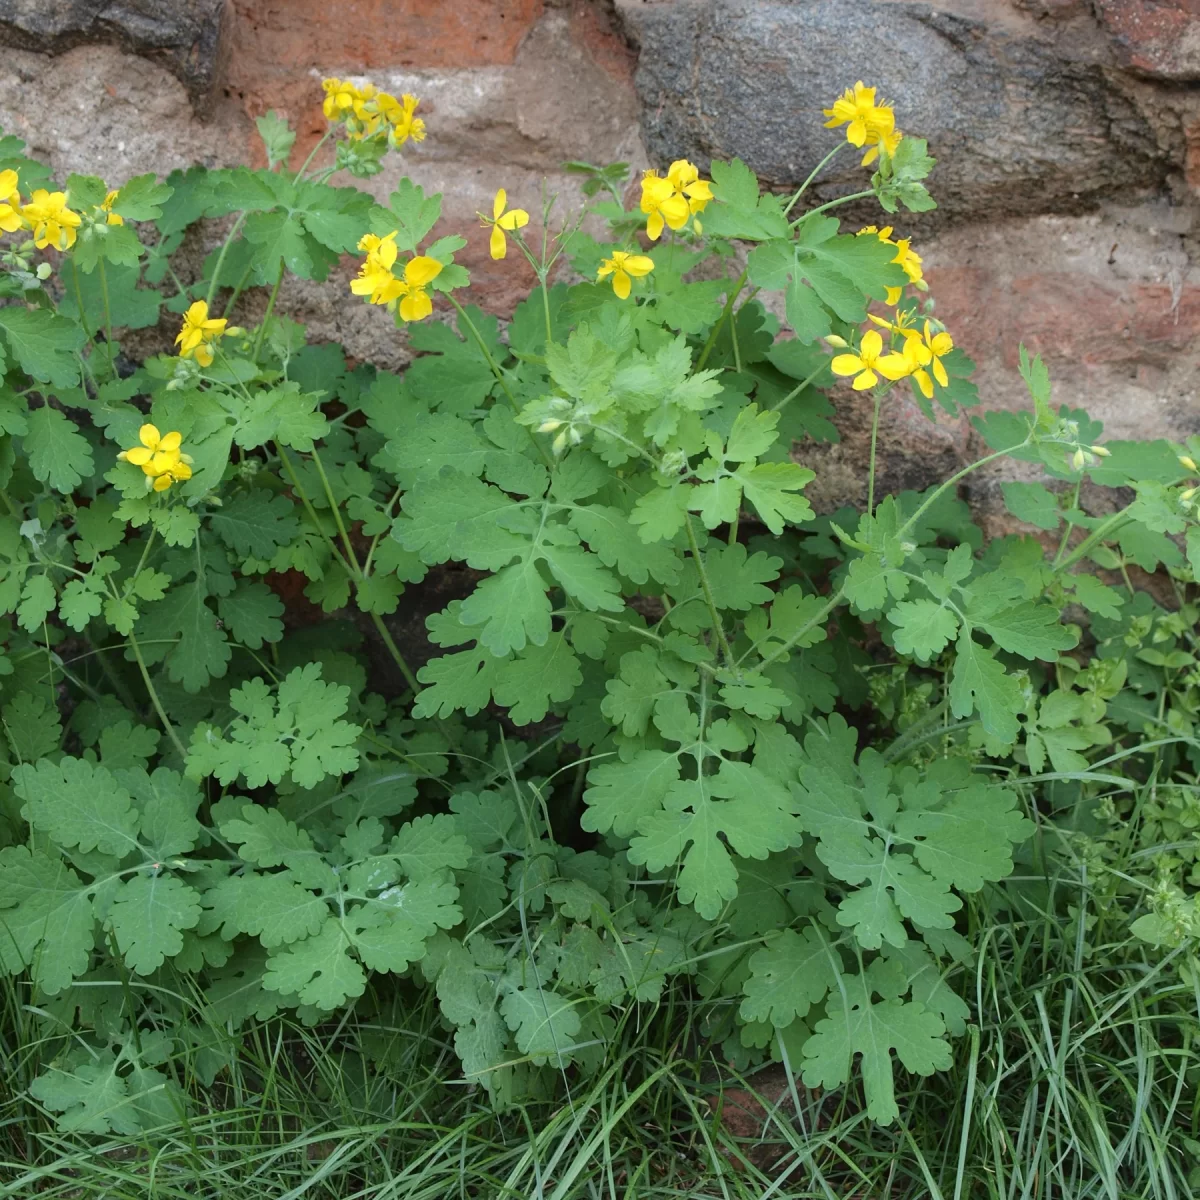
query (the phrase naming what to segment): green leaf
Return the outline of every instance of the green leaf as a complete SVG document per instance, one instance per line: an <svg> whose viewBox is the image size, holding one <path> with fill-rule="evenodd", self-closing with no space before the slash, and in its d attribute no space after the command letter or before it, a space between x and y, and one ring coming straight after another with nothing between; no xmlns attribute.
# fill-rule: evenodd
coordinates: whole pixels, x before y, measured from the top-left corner
<svg viewBox="0 0 1200 1200"><path fill-rule="evenodd" d="M60 388L69 388L79 384L80 372L78 355L86 340L86 334L77 323L43 308L0 307L0 327L4 332L9 346L22 370L34 380Z"/></svg>
<svg viewBox="0 0 1200 1200"><path fill-rule="evenodd" d="M1008 674L992 653L973 641L968 631L963 630L956 644L957 652L948 691L953 715L960 719L969 717L977 708L982 726L990 736L1002 742L1011 743L1016 737L1018 730L1017 715L1023 707L1020 683L1016 678Z"/></svg>
<svg viewBox="0 0 1200 1200"><path fill-rule="evenodd" d="M520 509L512 499L492 485L454 473L449 473L421 481L400 501L407 520L398 521L391 535L406 549L418 553L425 564L436 565L453 558L460 559L477 570L496 570L529 547L528 537L512 532L499 522Z"/></svg>
<svg viewBox="0 0 1200 1200"><path fill-rule="evenodd" d="M198 893L180 880L164 873L140 873L122 884L115 894L107 917L107 926L112 929L127 966L137 974L147 975L158 969L166 958L179 953L183 946L182 930L194 927L201 915Z"/></svg>
<svg viewBox="0 0 1200 1200"><path fill-rule="evenodd" d="M707 207L701 220L707 235L755 241L787 237L789 224L783 214L780 199L769 193L760 196L757 177L739 158L728 162L714 160L711 165L714 202Z"/></svg>
<svg viewBox="0 0 1200 1200"><path fill-rule="evenodd" d="M862 1057L861 1070L869 1117L882 1124L890 1124L900 1113L895 1100L892 1053L908 1071L925 1076L950 1068L952 1058L942 1019L919 1003L890 999L873 1002L859 978L844 980L846 999L835 991L828 1004L826 1017L816 1024L815 1031L803 1046L803 1078L807 1087L838 1088L847 1082L855 1054Z"/></svg>
<svg viewBox="0 0 1200 1200"><path fill-rule="evenodd" d="M47 834L60 846L85 852L96 850L120 859L137 849L137 815L133 809L131 796L105 767L67 756L56 763L43 759L35 765L24 764L13 769L13 786L19 798L23 800L22 815L35 828Z"/></svg>
<svg viewBox="0 0 1200 1200"><path fill-rule="evenodd" d="M476 648L434 658L417 672L418 680L425 686L416 699L414 714L417 718L446 717L459 710L470 716L482 710L491 700L491 688L498 675L500 661L485 649Z"/></svg>
<svg viewBox="0 0 1200 1200"><path fill-rule="evenodd" d="M280 641L284 633L284 604L277 594L261 582L247 582L242 580L231 595L219 598L217 606L221 621L230 631L237 642L253 650L261 649L264 644Z"/></svg>
<svg viewBox="0 0 1200 1200"><path fill-rule="evenodd" d="M23 441L30 468L37 479L48 483L54 490L69 495L84 479L93 473L94 465L90 444L74 424L57 409L46 404L29 413L28 428Z"/></svg>
<svg viewBox="0 0 1200 1200"><path fill-rule="evenodd" d="M538 1065L562 1065L569 1061L569 1053L581 1028L581 1020L576 1005L569 999L549 989L532 984L524 987L516 987L506 992L500 1006L504 1020L515 1034L518 1048Z"/></svg>
<svg viewBox="0 0 1200 1200"><path fill-rule="evenodd" d="M498 656L522 650L530 643L536 646L544 645L551 632L551 606L546 589L533 557L529 556L482 581L460 606L459 619L465 626L482 626L478 635L480 643Z"/></svg>
<svg viewBox="0 0 1200 1200"><path fill-rule="evenodd" d="M257 118L255 123L267 156L269 169L273 169L278 165L287 162L296 138L295 132L291 129L286 120L273 110L269 110L266 114Z"/></svg>
<svg viewBox="0 0 1200 1200"><path fill-rule="evenodd" d="M931 598L896 603L888 612L888 618L896 627L893 637L893 644L899 653L915 656L920 662L927 662L941 653L948 643L956 637L959 627L958 619L950 608Z"/></svg>
<svg viewBox="0 0 1200 1200"><path fill-rule="evenodd" d="M324 924L328 911L326 903L304 887L287 871L271 874L252 873L227 877L204 893L205 927L220 928L222 938L231 941L240 933L258 937L264 947L271 948L286 945L316 934Z"/></svg>
<svg viewBox="0 0 1200 1200"><path fill-rule="evenodd" d="M358 766L359 757L354 745L362 731L361 727L339 719L348 709L349 687L323 682L321 663L313 662L293 670L280 682L276 698L262 679L257 677L230 692L229 703L239 716L230 723L225 739L205 724L196 726L188 756L188 774L194 778L213 773L225 785L242 775L250 788L280 783L288 770L299 787L313 787L327 776L348 773Z"/></svg>
<svg viewBox="0 0 1200 1200"><path fill-rule="evenodd" d="M158 183L155 174L143 174L130 179L119 189L112 211L128 220L141 221L156 220L163 215L161 206L172 196L174 190L170 185Z"/></svg>
<svg viewBox="0 0 1200 1200"><path fill-rule="evenodd" d="M219 627L216 614L206 605L204 588L196 582L175 585L141 617L137 630L138 639L148 645L174 642L163 658L169 679L182 685L186 692L195 694L208 685L211 679L224 677L232 652L224 634Z"/></svg>
<svg viewBox="0 0 1200 1200"><path fill-rule="evenodd" d="M1045 603L1029 602L981 616L974 605L968 608L967 616L988 633L1002 649L1029 659L1039 659L1054 662L1061 651L1072 649L1078 643L1079 635L1076 630L1062 624L1062 615L1056 606Z"/></svg>
<svg viewBox="0 0 1200 1200"><path fill-rule="evenodd" d="M836 952L817 928L810 928L801 933L786 929L768 940L766 945L752 955L749 961L750 974L742 986L744 997L740 1007L740 1015L743 1021L766 1021L781 1029L806 1016L812 1006L821 1002L828 993L837 991L840 964Z"/></svg>
<svg viewBox="0 0 1200 1200"><path fill-rule="evenodd" d="M527 647L520 655L504 662L495 670L491 686L496 703L509 709L509 717L517 725L544 720L552 705L568 702L584 680L578 659L561 634L551 634L545 645Z"/></svg>
<svg viewBox="0 0 1200 1200"><path fill-rule="evenodd" d="M1011 513L1020 520L1049 531L1058 528L1061 518L1057 497L1040 483L1005 482L1001 485L1006 506Z"/></svg>
<svg viewBox="0 0 1200 1200"><path fill-rule="evenodd" d="M650 578L664 584L676 583L680 573L679 559L672 549L659 543L647 544L639 537L637 529L625 515L615 508L599 504L573 507L568 519L571 526L588 544L606 566L613 567L635 584L642 585Z"/></svg>
<svg viewBox="0 0 1200 1200"><path fill-rule="evenodd" d="M362 994L366 985L366 974L349 953L352 945L349 934L340 922L330 917L318 933L271 955L261 985L268 990L297 996L302 1003L327 1011L334 1011Z"/></svg>
<svg viewBox="0 0 1200 1200"><path fill-rule="evenodd" d="M296 538L300 527L294 513L294 505L286 496L272 495L259 490L239 493L209 514L210 526L237 555L269 561L280 547L288 544Z"/></svg>
<svg viewBox="0 0 1200 1200"><path fill-rule="evenodd" d="M13 975L28 967L37 986L50 996L62 991L87 971L94 942L95 919L89 892L74 871L58 857L22 846L0 849L0 966Z"/></svg>
<svg viewBox="0 0 1200 1200"><path fill-rule="evenodd" d="M35 696L22 690L4 705L2 712L2 726L15 757L20 761L32 763L57 751L62 738L62 728L58 710L50 704L44 695Z"/></svg>
<svg viewBox="0 0 1200 1200"><path fill-rule="evenodd" d="M385 235L395 229L399 232L395 242L401 251L415 252L418 245L430 233L441 214L442 198L440 194L426 196L423 189L406 178L402 178L397 187L389 197L389 209L372 224L378 234Z"/></svg>

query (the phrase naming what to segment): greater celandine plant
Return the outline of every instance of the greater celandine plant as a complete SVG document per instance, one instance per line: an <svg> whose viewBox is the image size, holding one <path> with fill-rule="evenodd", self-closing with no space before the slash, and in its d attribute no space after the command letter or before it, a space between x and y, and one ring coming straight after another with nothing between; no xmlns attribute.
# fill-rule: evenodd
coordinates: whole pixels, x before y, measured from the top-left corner
<svg viewBox="0 0 1200 1200"><path fill-rule="evenodd" d="M517 247L537 282L508 325L462 302L464 234L434 236L442 200L403 178L384 206L331 174L374 175L386 154L425 137L415 97L326 80L327 134L296 173L285 169L295 136L274 113L258 121L269 165L104 181L74 174L60 191L14 137L0 140L0 229L6 230L0 447L3 768L0 772L0 956L49 1055L27 1091L66 1130L131 1134L179 1117L181 1062L209 1083L231 1064L238 1028L281 1012L401 1027L416 989L432 989L466 1078L503 1104L553 1093L599 1068L628 1014L682 987L702 1002L711 1043L740 1068L780 1058L816 1087L852 1086L875 1121L895 1119L894 1071L943 1071L966 1024L981 891L1006 877L1039 812L1032 783L1087 774L1092 755L1126 735L1106 717L1126 682L1088 650L1118 644L1147 603L1118 585L1130 562L1193 588L1200 552L1192 445L1108 443L1085 413L1053 409L1045 366L1021 353L1034 409L976 420L989 454L925 493L875 496L881 404L901 386L932 416L976 404L971 364L936 318L916 251L891 225L843 232L836 209L872 198L890 216L934 208L924 182L935 161L861 82L825 112L841 139L793 195L770 194L740 160L646 172L635 208L623 205L627 166L574 163L589 204L559 223L554 196L542 198L539 229L501 186L483 223L493 260ZM285 275L321 281L353 251L364 255L350 292L392 312L418 356L402 375L354 365L276 308ZM872 399L866 510L815 516L793 442L837 438L825 392L840 378ZM955 490L976 468L1006 456L1039 466L1050 480L1006 486L1013 514L1048 534L984 541ZM862 191L810 207L809 187L847 145L872 172ZM165 310L182 318L177 353L130 363L117 335L159 324ZM187 230L214 217L229 229L193 280L176 260ZM436 594L424 645L401 647L397 614ZM248 288L270 289L264 320L248 330L229 324ZM1080 508L1084 481L1135 496L1100 516ZM389 1069L384 1042L362 1047L374 1071ZM313 166L325 139L336 142L333 166ZM782 325L759 298L781 296Z"/></svg>

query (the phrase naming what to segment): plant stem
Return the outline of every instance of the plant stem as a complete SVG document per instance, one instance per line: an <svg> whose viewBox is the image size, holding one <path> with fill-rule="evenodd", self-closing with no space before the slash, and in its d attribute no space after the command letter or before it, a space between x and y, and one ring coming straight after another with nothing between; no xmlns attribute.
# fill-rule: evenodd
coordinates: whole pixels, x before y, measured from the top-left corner
<svg viewBox="0 0 1200 1200"><path fill-rule="evenodd" d="M372 611L369 615L376 629L405 680L415 696L421 689L414 673L410 668L379 614Z"/></svg>
<svg viewBox="0 0 1200 1200"><path fill-rule="evenodd" d="M333 131L332 127L327 129L325 133L314 146L298 171L294 177L293 182L298 182L303 176L305 172L319 151L331 135Z"/></svg>
<svg viewBox="0 0 1200 1200"><path fill-rule="evenodd" d="M166 713L150 675L136 638L131 630L129 636L129 643L133 651L146 688L154 708L167 734L182 760L186 760L186 751Z"/></svg>
<svg viewBox="0 0 1200 1200"><path fill-rule="evenodd" d="M519 414L520 408L500 368L491 354L480 332L463 307L453 296L447 293L447 297L454 308L460 320L473 336L490 369L500 385L514 412ZM553 461L547 454L544 448L537 440L532 430L525 426L531 440L548 471L553 469Z"/></svg>
<svg viewBox="0 0 1200 1200"><path fill-rule="evenodd" d="M710 355L721 330L732 311L737 298L746 283L748 276L748 269L744 269L729 292L726 303L703 348L695 368L697 371L703 368Z"/></svg>
<svg viewBox="0 0 1200 1200"><path fill-rule="evenodd" d="M825 620L844 599L844 591L840 589L834 593L820 611L815 614L795 633L778 648L759 663L757 669L760 670L784 657L812 629ZM739 662L743 661L755 648L751 647Z"/></svg>
<svg viewBox="0 0 1200 1200"><path fill-rule="evenodd" d="M824 371L828 368L828 362L823 362L819 367L801 382L781 400L771 407L770 412L779 412L806 388Z"/></svg>
<svg viewBox="0 0 1200 1200"><path fill-rule="evenodd" d="M1128 508L1115 512L1083 540L1062 563L1056 566L1056 570L1065 571L1087 554L1097 542L1101 541L1113 531L1128 520Z"/></svg>
<svg viewBox="0 0 1200 1200"><path fill-rule="evenodd" d="M872 188L832 200L822 205L808 211L791 224L793 228L801 222L815 215L835 207L861 199L867 198L876 195Z"/></svg>
<svg viewBox="0 0 1200 1200"><path fill-rule="evenodd" d="M359 565L339 508L318 452L314 446L311 457L320 479L346 553L347 559L353 566L355 576L358 580L363 578L363 572Z"/></svg>
<svg viewBox="0 0 1200 1200"><path fill-rule="evenodd" d="M113 345L111 313L104 258L100 258L98 268L105 325L106 350L111 376L116 374L113 352Z"/></svg>
<svg viewBox="0 0 1200 1200"><path fill-rule="evenodd" d="M257 363L268 325L272 314L285 272L285 262L281 257L277 277L269 298L268 304L255 341L253 356L255 362Z"/></svg>
<svg viewBox="0 0 1200 1200"><path fill-rule="evenodd" d="M215 264L212 277L206 299L206 307L211 310L217 289L222 267L228 250L241 225L247 214L243 211L239 213L222 245Z"/></svg>
<svg viewBox="0 0 1200 1200"><path fill-rule="evenodd" d="M954 486L972 472L987 464L1012 454L1028 445L1031 439L1027 436L1022 442L1013 446L996 452L965 467L943 483L923 502L898 531L901 536L914 526L920 518L940 497L948 489Z"/></svg>
<svg viewBox="0 0 1200 1200"><path fill-rule="evenodd" d="M540 287L542 295L546 330L546 342L548 348L551 344L553 339L552 323L548 296L547 273L544 269L539 273Z"/></svg>
<svg viewBox="0 0 1200 1200"><path fill-rule="evenodd" d="M689 544L698 572L713 628L722 650L727 666L735 667L732 651L724 632L710 583L690 516L685 516L685 526Z"/></svg>
<svg viewBox="0 0 1200 1200"><path fill-rule="evenodd" d="M838 143L831 152L820 161L788 203L784 209L783 216L787 216L819 174L848 143L844 141Z"/></svg>
<svg viewBox="0 0 1200 1200"><path fill-rule="evenodd" d="M882 399L888 388L880 387L875 389L873 412L870 441L867 516L873 516L876 473L877 438Z"/></svg>
<svg viewBox="0 0 1200 1200"><path fill-rule="evenodd" d="M313 523L314 527L325 541L333 556L342 566L351 578L356 578L356 572L346 560L335 542L325 533L315 509L302 486L291 462L282 446L276 442L275 447L290 479L293 488Z"/></svg>

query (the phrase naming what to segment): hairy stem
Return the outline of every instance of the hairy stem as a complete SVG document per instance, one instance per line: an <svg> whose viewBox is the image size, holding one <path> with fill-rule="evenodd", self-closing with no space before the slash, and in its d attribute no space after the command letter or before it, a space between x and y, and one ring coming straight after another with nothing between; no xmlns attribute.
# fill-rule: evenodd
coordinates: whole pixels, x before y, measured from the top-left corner
<svg viewBox="0 0 1200 1200"><path fill-rule="evenodd" d="M152 681L137 640L131 630L129 637L129 644L132 649L144 683L154 708L166 733L180 756L181 760L186 760L186 750L167 715Z"/></svg>
<svg viewBox="0 0 1200 1200"><path fill-rule="evenodd" d="M783 215L787 216L819 174L848 143L844 141L838 143L831 152L824 157L816 166L784 208Z"/></svg>
<svg viewBox="0 0 1200 1200"><path fill-rule="evenodd" d="M718 639L726 664L731 668L735 666L732 650L724 632L704 562L694 530L691 517L687 516L684 521L689 544L696 565L707 607L709 611L713 629Z"/></svg>
<svg viewBox="0 0 1200 1200"><path fill-rule="evenodd" d="M206 307L211 311L217 289L222 267L228 251L241 226L247 214L243 211L239 213L224 241L218 254L206 299Z"/></svg>
<svg viewBox="0 0 1200 1200"><path fill-rule="evenodd" d="M748 271L744 269L728 293L726 302L718 319L708 337L696 365L696 371L703 369L714 347L721 330L732 312L738 296L744 287L748 277Z"/></svg>
<svg viewBox="0 0 1200 1200"><path fill-rule="evenodd" d="M257 363L258 359L269 323L285 273L285 262L281 257L279 265L279 269L276 280L272 289L264 315L256 337L253 353L253 359Z"/></svg>

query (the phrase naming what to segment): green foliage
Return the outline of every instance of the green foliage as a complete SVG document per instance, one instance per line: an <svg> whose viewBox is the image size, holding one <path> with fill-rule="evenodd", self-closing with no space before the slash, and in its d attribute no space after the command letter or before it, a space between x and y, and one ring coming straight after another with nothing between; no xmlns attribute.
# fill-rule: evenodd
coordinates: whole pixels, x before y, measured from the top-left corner
<svg viewBox="0 0 1200 1200"><path fill-rule="evenodd" d="M624 207L625 165L572 164L610 241L552 227L544 258L507 230L543 282L506 326L452 295L469 281L456 232L431 241L443 199L402 178L384 205L316 170L285 171L295 134L270 113L257 121L269 166L142 176L114 191L94 176L67 181L81 218L67 286L44 285L27 246L5 257L0 434L0 964L26 994L19 1011L56 1055L23 1089L66 1132L134 1137L187 1113L179 1063L215 1076L230 1064L212 1045L270 1020L404 1028L415 1005L496 1109L554 1097L574 1080L604 1077L611 1048L658 1005L697 1004L704 1036L739 1070L776 1058L882 1124L899 1116L898 1090L946 1070L976 1011L980 919L1024 902L1010 878L1036 831L1053 830L1058 852L1106 870L1134 837L1142 867L1112 866L1103 885L1136 945L1183 959L1200 935L1194 832L1198 685L1195 586L1200 547L1191 445L1109 443L1085 413L1055 408L1046 364L1020 351L1032 409L975 418L991 456L1021 461L1022 479L1001 485L1011 516L1045 535L986 539L953 489L978 463L938 486L818 517L805 494L816 473L792 459L798 439L834 440L830 346L845 344L909 280L892 244L846 231L831 210L765 192L743 162L712 164L712 200L692 195L687 224L652 247L628 297L594 274L618 251L641 253L642 210ZM213 360L159 356L127 370L118 336L203 301L234 323L245 290L326 277L366 234L393 235L402 264L418 254L442 265L429 290L450 319L405 323L414 360L401 376L349 362L268 303L261 326L212 334ZM881 158L870 187L886 212L928 210L926 144L908 136ZM970 358L953 348L930 398L913 377L926 416L976 405ZM226 217L227 238L194 276L171 265L190 227ZM155 445L149 426L182 442L169 476L148 474L130 450ZM1170 611L1134 588L1129 566L1169 572L1178 604ZM341 141L335 163L371 175L385 147ZM1135 814L1122 797L1126 770L1156 783ZM46 175L4 139L23 186ZM550 283L563 254L585 280ZM390 1069L384 1054L360 1061L364 1081Z"/></svg>

